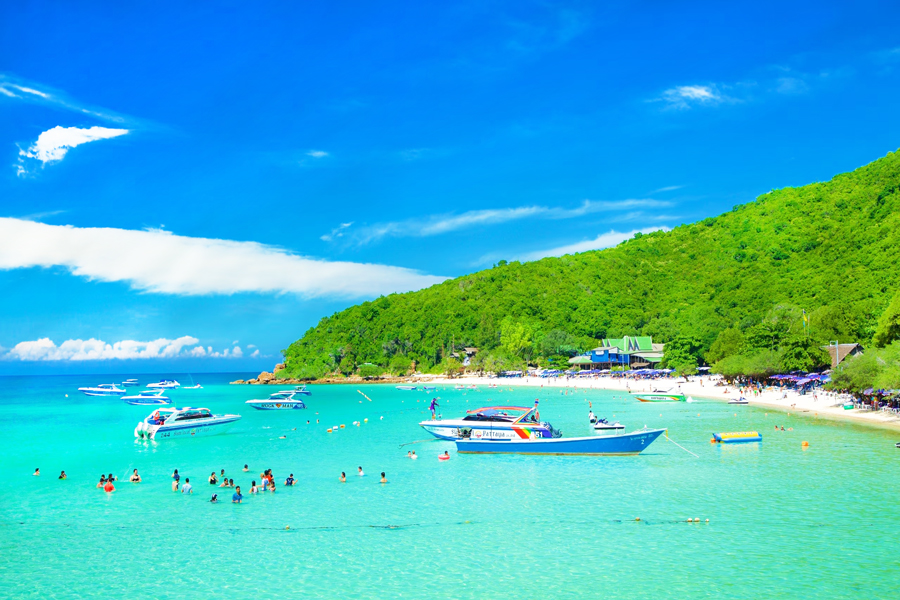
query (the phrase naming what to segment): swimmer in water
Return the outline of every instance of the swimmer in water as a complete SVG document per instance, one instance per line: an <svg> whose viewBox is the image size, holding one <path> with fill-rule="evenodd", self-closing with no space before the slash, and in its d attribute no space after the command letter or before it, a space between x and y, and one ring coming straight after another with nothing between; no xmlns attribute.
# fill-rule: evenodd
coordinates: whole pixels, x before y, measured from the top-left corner
<svg viewBox="0 0 900 600"><path fill-rule="evenodd" d="M103 488L105 492L111 492L115 491L115 488L112 481L108 479L106 483Z"/></svg>
<svg viewBox="0 0 900 600"><path fill-rule="evenodd" d="M106 480L105 476L101 475L99 482L96 487L98 488L102 488L105 486Z"/></svg>
<svg viewBox="0 0 900 600"><path fill-rule="evenodd" d="M67 479L67 475L66 475L65 471L61 471L61 473L58 479L63 480Z"/></svg>
<svg viewBox="0 0 900 600"><path fill-rule="evenodd" d="M221 487L228 487L228 479L223 479L222 483L218 486Z"/></svg>
<svg viewBox="0 0 900 600"><path fill-rule="evenodd" d="M387 483L385 472L381 472L381 476L380 483Z"/></svg>
<svg viewBox="0 0 900 600"><path fill-rule="evenodd" d="M253 479L252 484L250 489L250 493L252 494L256 494L259 491L257 487L255 479L254 481Z"/></svg>
<svg viewBox="0 0 900 600"><path fill-rule="evenodd" d="M178 469L175 469L172 475L172 477L177 483L180 479L180 476L178 472Z"/></svg>
<svg viewBox="0 0 900 600"><path fill-rule="evenodd" d="M446 450L442 456L446 459L449 459L450 457L448 450L447 452Z"/></svg>
<svg viewBox="0 0 900 600"><path fill-rule="evenodd" d="M245 464L243 468L244 473L245 472L249 472L249 468L247 464Z"/></svg>
<svg viewBox="0 0 900 600"><path fill-rule="evenodd" d="M214 471L213 471L209 477L208 481L210 485L211 484L214 485L218 483L218 480L216 475Z"/></svg>
<svg viewBox="0 0 900 600"><path fill-rule="evenodd" d="M34 474L33 472L33 476L40 476L40 468L36 468Z"/></svg>
<svg viewBox="0 0 900 600"><path fill-rule="evenodd" d="M242 496L241 491L239 486L238 486L235 491L232 498L232 503L241 503L242 501Z"/></svg>
<svg viewBox="0 0 900 600"><path fill-rule="evenodd" d="M358 475L360 476L364 476L364 473L361 466L359 466L358 469Z"/></svg>
<svg viewBox="0 0 900 600"><path fill-rule="evenodd" d="M411 458L415 460L418 458L418 457L415 451L412 451L412 455Z"/></svg>
<svg viewBox="0 0 900 600"><path fill-rule="evenodd" d="M173 480L172 483L172 491L174 492L178 492L179 486L178 482L177 480Z"/></svg>
<svg viewBox="0 0 900 600"><path fill-rule="evenodd" d="M228 482L228 487L230 487L234 488L235 486L234 481L233 479L229 479Z"/></svg>
<svg viewBox="0 0 900 600"><path fill-rule="evenodd" d="M346 476L345 472L341 472L340 481L341 482L346 482Z"/></svg>
<svg viewBox="0 0 900 600"><path fill-rule="evenodd" d="M117 477L116 477L111 473L107 476L107 480L110 481L117 481Z"/></svg>
<svg viewBox="0 0 900 600"><path fill-rule="evenodd" d="M294 481L293 473L291 473L287 479L285 481L285 486L293 486L294 484L295 479Z"/></svg>
<svg viewBox="0 0 900 600"><path fill-rule="evenodd" d="M408 458L412 458L411 451L408 451L408 455L407 456Z"/></svg>
<svg viewBox="0 0 900 600"><path fill-rule="evenodd" d="M182 487L181 492L183 494L192 494L192 486L190 482L189 478L186 478L185 483Z"/></svg>
<svg viewBox="0 0 900 600"><path fill-rule="evenodd" d="M211 498L210 501L212 503L216 503L218 502L217 498L217 494L213 493Z"/></svg>
<svg viewBox="0 0 900 600"><path fill-rule="evenodd" d="M137 469L134 469L130 479L131 482L141 482L142 480L139 474Z"/></svg>

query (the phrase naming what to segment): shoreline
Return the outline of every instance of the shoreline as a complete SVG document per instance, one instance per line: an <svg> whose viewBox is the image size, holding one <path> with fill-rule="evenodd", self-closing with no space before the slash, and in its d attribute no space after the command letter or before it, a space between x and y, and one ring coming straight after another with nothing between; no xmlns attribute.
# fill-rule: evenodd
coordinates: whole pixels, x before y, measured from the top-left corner
<svg viewBox="0 0 900 600"><path fill-rule="evenodd" d="M239 380L230 383L238 385L358 385L363 384L386 385L398 384L471 385L486 386L490 384L521 387L591 389L614 391L652 391L656 386L676 387L687 396L723 402L740 397L737 388L732 385L717 385L722 380L709 376L695 376L689 381L678 383L669 380L649 379L629 379L605 377L589 378L547 378L531 377L509 378L493 378L484 376L466 375L453 379L440 375L417 375L368 380L360 378L340 378L309 381L276 378L274 374L264 373L256 380ZM849 395L823 391L802 396L794 391L777 388L766 388L757 395L750 394L744 395L751 405L803 416L853 423L883 429L900 431L900 415L880 411L846 410L841 405L849 399Z"/></svg>
<svg viewBox="0 0 900 600"><path fill-rule="evenodd" d="M466 377L454 379L442 377L427 380L430 384L451 385L462 383L482 386L491 383L504 386L518 386L522 387L592 389L627 392L629 388L633 391L651 391L658 385L677 387L687 396L724 402L740 397L738 390L732 385L716 385L720 380L704 376L679 384L665 380L643 379L639 380L603 377L592 379L541 378L533 377L510 378ZM880 411L844 410L841 405L849 396L832 392L821 392L802 396L793 391L778 389L765 389L757 395L749 394L744 396L751 406L756 406L812 418L823 418L896 431L900 431L900 416ZM407 383L418 383L418 378L406 378Z"/></svg>

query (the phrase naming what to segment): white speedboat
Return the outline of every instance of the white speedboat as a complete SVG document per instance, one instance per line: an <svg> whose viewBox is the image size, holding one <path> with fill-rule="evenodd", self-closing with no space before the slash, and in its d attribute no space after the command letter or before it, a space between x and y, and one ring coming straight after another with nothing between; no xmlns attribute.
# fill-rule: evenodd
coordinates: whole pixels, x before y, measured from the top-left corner
<svg viewBox="0 0 900 600"><path fill-rule="evenodd" d="M184 390L195 389L202 389L202 386L199 384L195 384L191 386L186 386L179 388Z"/></svg>
<svg viewBox="0 0 900 600"><path fill-rule="evenodd" d="M466 439L531 439L560 437L561 433L548 422L540 422L537 400L532 408L509 406L486 407L468 411L466 416L461 419L431 420L419 423L424 429L436 437L449 440Z"/></svg>
<svg viewBox="0 0 900 600"><path fill-rule="evenodd" d="M397 390L408 391L414 391L418 389L417 386L405 385L399 385L395 387Z"/></svg>
<svg viewBox="0 0 900 600"><path fill-rule="evenodd" d="M604 419L598 418L593 424L593 429L598 432L604 433L611 432L617 432L625 429L625 426L617 422L611 423Z"/></svg>
<svg viewBox="0 0 900 600"><path fill-rule="evenodd" d="M135 395L123 396L122 399L125 403L132 405L166 405L170 403L170 399L162 395L165 390L158 388L151 390L144 390Z"/></svg>
<svg viewBox="0 0 900 600"><path fill-rule="evenodd" d="M132 387L140 385L137 379L127 379L123 381L122 380L121 385L124 387Z"/></svg>
<svg viewBox="0 0 900 600"><path fill-rule="evenodd" d="M308 388L304 385L300 386L295 386L293 390L294 393L302 395L311 396L311 391L307 389Z"/></svg>
<svg viewBox="0 0 900 600"><path fill-rule="evenodd" d="M175 380L170 380L164 379L156 383L148 384L147 387L149 388L153 388L172 389L180 387L180 384Z"/></svg>
<svg viewBox="0 0 900 600"><path fill-rule="evenodd" d="M172 407L157 409L137 425L134 431L135 438L144 439L167 439L183 437L192 437L202 434L206 435L225 432L234 422L240 419L240 415L230 414L218 415L212 414L208 408L178 408Z"/></svg>
<svg viewBox="0 0 900 600"><path fill-rule="evenodd" d="M89 396L121 396L127 393L125 389L117 387L115 384L100 384L93 387L86 387L78 388L78 390Z"/></svg>
<svg viewBox="0 0 900 600"><path fill-rule="evenodd" d="M744 397L740 397L740 398L728 400L728 404L743 405L748 405L749 401L745 398Z"/></svg>
<svg viewBox="0 0 900 600"><path fill-rule="evenodd" d="M302 399L298 397L299 391L291 390L272 393L267 400L249 400L245 402L255 409L262 410L306 409L306 406Z"/></svg>

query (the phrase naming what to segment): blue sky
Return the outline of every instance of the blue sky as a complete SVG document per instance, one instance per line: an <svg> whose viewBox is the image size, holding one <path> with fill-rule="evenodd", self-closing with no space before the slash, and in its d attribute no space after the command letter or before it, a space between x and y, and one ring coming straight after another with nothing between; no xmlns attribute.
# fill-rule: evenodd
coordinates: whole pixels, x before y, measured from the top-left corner
<svg viewBox="0 0 900 600"><path fill-rule="evenodd" d="M286 346L321 318L354 303L386 293L415 289L507 260L522 260L613 245L635 231L675 226L728 210L774 188L825 180L900 147L900 35L897 3L451 3L220 3L200 7L171 3L4 3L0 19L0 373L270 369Z"/></svg>

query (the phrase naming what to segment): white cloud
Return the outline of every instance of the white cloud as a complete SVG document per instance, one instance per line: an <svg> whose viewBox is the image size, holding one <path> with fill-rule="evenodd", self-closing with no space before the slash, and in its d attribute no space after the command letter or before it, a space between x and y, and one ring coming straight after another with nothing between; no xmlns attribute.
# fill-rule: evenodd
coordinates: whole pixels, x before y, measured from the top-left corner
<svg viewBox="0 0 900 600"><path fill-rule="evenodd" d="M206 348L198 344L199 340L191 336L183 336L176 339L162 338L146 342L142 341L124 340L110 344L93 338L87 340L77 339L70 339L58 345L48 338L20 342L8 351L0 346L0 360L39 361L79 361L188 358L243 358L243 352L239 346L214 353L211 346ZM260 351L256 350L250 357L258 357Z"/></svg>
<svg viewBox="0 0 900 600"><path fill-rule="evenodd" d="M315 158L323 158L329 156L329 153L321 150L310 150L310 151L306 153L306 155Z"/></svg>
<svg viewBox="0 0 900 600"><path fill-rule="evenodd" d="M37 361L88 361L93 360L173 358L184 355L185 347L197 344L199 340L191 336L183 336L173 340L164 338L146 342L129 340L120 341L112 344L92 338L87 340L75 339L67 340L58 346L48 338L19 342L1 357L8 360Z"/></svg>
<svg viewBox="0 0 900 600"><path fill-rule="evenodd" d="M672 186L666 186L653 191L653 192L650 193L662 193L666 192L673 191L683 188L685 186L679 185L674 185Z"/></svg>
<svg viewBox="0 0 900 600"><path fill-rule="evenodd" d="M651 227L638 230L633 230L629 232L617 232L613 230L600 235L596 238L554 248L532 252L522 255L518 260L527 261L538 260L542 258L554 256L555 257L570 254L611 247L631 238L637 233L645 234L657 231L668 231L668 227Z"/></svg>
<svg viewBox="0 0 900 600"><path fill-rule="evenodd" d="M260 356L260 352L259 349L255 349L250 356L252 358L257 358Z"/></svg>
<svg viewBox="0 0 900 600"><path fill-rule="evenodd" d="M257 243L182 236L159 230L140 231L110 228L86 228L50 225L20 219L0 217L0 270L40 267L64 267L76 276L103 282L127 282L133 289L162 294L195 295L250 293L293 293L305 297L369 297L419 289L444 281L445 277L422 274L412 269L385 265L321 260L296 255L282 249Z"/></svg>
<svg viewBox="0 0 900 600"><path fill-rule="evenodd" d="M115 129L95 126L89 128L65 127L57 126L40 134L36 142L26 150L20 150L20 156L40 160L43 164L62 160L70 149L89 142L117 137L128 133L128 129Z"/></svg>
<svg viewBox="0 0 900 600"><path fill-rule="evenodd" d="M498 209L488 209L468 211L460 214L433 215L415 219L377 224L361 228L350 236L357 243L361 245L375 241L385 237L424 237L448 233L466 228L498 224L535 217L541 217L549 219L564 219L581 217L592 213L620 211L632 207L658 207L667 206L671 203L649 199L628 199L617 201L597 201L585 200L571 208L549 207L539 205ZM345 224L320 238L326 241L330 241L347 234L346 229L350 224ZM339 230L340 236L334 236Z"/></svg>
<svg viewBox="0 0 900 600"><path fill-rule="evenodd" d="M47 93L31 88L14 84L7 84L21 92L22 92L38 96L44 99L50 99L51 95Z"/></svg>
<svg viewBox="0 0 900 600"><path fill-rule="evenodd" d="M665 101L669 107L680 109L685 109L695 106L713 106L732 99L724 95L715 85L685 85L683 86L678 86L665 90L657 100Z"/></svg>

